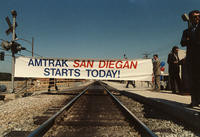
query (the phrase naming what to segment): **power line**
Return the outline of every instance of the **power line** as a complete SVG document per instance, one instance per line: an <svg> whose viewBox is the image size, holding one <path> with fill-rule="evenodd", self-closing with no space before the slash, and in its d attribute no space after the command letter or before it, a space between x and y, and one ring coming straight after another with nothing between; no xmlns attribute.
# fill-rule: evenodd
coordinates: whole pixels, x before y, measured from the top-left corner
<svg viewBox="0 0 200 137"><path fill-rule="evenodd" d="M40 57L44 57L40 55L34 52L34 54ZM32 51L25 49L25 51L32 53Z"/></svg>
<svg viewBox="0 0 200 137"><path fill-rule="evenodd" d="M2 48L0 48L1 50L11 53L11 51L8 51ZM9 55L7 56L12 56L10 55Z"/></svg>
<svg viewBox="0 0 200 137"><path fill-rule="evenodd" d="M7 51L4 49L0 47L1 50L11 53L11 51ZM33 53L36 55L40 57L44 57L36 53ZM28 53L32 53L32 51L26 49L25 51L30 52ZM17 55L25 56L25 55L17 53Z"/></svg>
<svg viewBox="0 0 200 137"><path fill-rule="evenodd" d="M25 57L26 56L18 53L15 54Z"/></svg>

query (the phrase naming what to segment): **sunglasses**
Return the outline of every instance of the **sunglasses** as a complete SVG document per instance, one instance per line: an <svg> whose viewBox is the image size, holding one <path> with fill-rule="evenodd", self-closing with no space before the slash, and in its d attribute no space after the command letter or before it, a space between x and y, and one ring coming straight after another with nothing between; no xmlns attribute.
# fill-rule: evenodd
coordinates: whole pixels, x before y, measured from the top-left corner
<svg viewBox="0 0 200 137"><path fill-rule="evenodd" d="M192 17L195 18L200 18L200 13L194 13Z"/></svg>

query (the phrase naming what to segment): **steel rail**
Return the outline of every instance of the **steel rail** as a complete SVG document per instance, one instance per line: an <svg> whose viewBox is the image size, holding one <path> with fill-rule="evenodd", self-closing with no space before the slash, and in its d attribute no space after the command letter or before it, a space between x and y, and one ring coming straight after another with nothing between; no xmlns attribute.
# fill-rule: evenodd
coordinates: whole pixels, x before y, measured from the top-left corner
<svg viewBox="0 0 200 137"><path fill-rule="evenodd" d="M70 108L78 98L86 92L89 87L89 86L84 90L71 100L68 104L63 107L55 114L46 121L32 132L27 136L30 137L40 137L44 135L53 125L55 121L56 118L65 110Z"/></svg>
<svg viewBox="0 0 200 137"><path fill-rule="evenodd" d="M150 137L156 137L158 136L154 134L153 131L152 131L141 121L125 106L108 90L105 86L104 87L102 83L99 83L102 85L109 95L111 95L111 96L120 106L126 113L127 111L127 114L131 117L129 118L133 118L131 119L136 122L139 126L141 128L144 130L146 135Z"/></svg>

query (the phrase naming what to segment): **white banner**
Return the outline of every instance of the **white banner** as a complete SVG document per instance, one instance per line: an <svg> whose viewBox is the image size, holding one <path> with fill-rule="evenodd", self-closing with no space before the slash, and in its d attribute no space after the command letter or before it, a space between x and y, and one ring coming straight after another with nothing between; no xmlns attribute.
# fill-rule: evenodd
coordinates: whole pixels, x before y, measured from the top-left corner
<svg viewBox="0 0 200 137"><path fill-rule="evenodd" d="M55 78L78 79L88 79L111 80L130 80L151 81L152 79L152 75L153 71L152 60L150 59L125 60L120 60L90 59L62 59L42 58L20 57L16 57L15 68L15 77L21 77L44 78Z"/></svg>

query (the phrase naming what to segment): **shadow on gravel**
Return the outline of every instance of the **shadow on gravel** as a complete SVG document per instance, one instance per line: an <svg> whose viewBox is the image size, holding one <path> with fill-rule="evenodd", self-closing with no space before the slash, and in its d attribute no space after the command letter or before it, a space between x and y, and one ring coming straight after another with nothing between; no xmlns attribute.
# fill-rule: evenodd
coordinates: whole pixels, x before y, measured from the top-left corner
<svg viewBox="0 0 200 137"><path fill-rule="evenodd" d="M176 102L162 99L154 98L149 98L143 97L139 95L132 93L131 93L124 91L118 91L122 94L139 102L143 104L143 110L145 119L146 118L159 119L161 120L172 121L178 125L184 127L185 130L188 130L194 133L195 135L200 137L200 132L199 134L200 128L199 124L200 122L200 113L197 111L192 111L188 109L187 109L183 107L187 104L183 104ZM158 132L162 132L173 133L170 128L160 129L159 130ZM155 132L157 131L152 130Z"/></svg>
<svg viewBox="0 0 200 137"><path fill-rule="evenodd" d="M200 126L195 126L190 124L193 123L198 123L195 125L199 124L200 119L200 115L198 112L196 116L195 113L193 113L188 111L188 114L188 115L182 112L182 111L186 111L188 110L182 110L184 109L183 107L178 109L176 108L173 109L175 110L166 107L160 106L160 107L153 105L143 104L144 109L143 110L145 119L146 118L158 119L162 120L171 121L176 124L183 127L184 130L186 130L190 131L195 134L195 135L200 137ZM171 130L172 127L168 127L170 128L160 129L158 130L160 131L154 130L152 131L157 132L173 133ZM178 103L173 101L170 103ZM191 122L188 122L189 121Z"/></svg>

